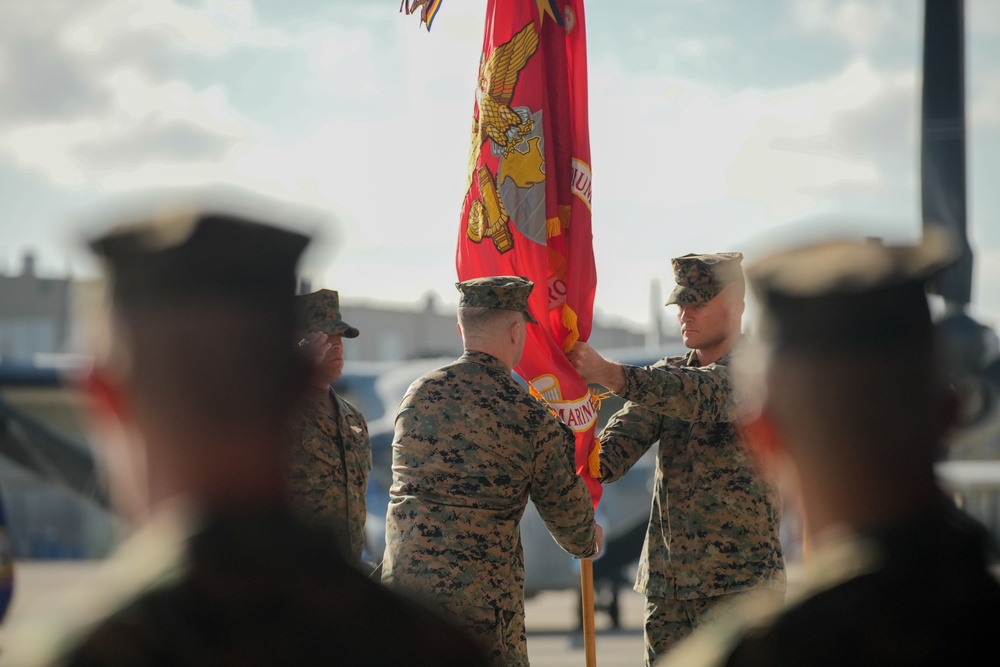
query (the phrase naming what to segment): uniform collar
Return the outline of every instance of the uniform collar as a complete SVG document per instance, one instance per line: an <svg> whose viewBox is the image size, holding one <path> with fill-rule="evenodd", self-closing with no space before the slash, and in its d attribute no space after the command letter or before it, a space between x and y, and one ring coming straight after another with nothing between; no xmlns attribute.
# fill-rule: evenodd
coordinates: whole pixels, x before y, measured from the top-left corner
<svg viewBox="0 0 1000 667"><path fill-rule="evenodd" d="M733 344L727 352L712 363L722 365L728 365L731 361L735 350L736 350L744 344L745 336L741 335ZM700 367L701 365L697 358L696 350L690 350L687 354L685 360L685 366Z"/></svg>
<svg viewBox="0 0 1000 667"><path fill-rule="evenodd" d="M499 358L484 352L470 350L466 350L463 354L459 361L469 362L502 372L509 375L510 373L506 366Z"/></svg>

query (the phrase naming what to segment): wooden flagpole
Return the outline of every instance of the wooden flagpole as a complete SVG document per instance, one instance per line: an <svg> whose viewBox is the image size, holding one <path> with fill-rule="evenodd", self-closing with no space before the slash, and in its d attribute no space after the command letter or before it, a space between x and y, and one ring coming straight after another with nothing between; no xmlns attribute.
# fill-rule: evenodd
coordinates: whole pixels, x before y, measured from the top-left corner
<svg viewBox="0 0 1000 667"><path fill-rule="evenodd" d="M595 609L594 596L593 561L589 559L581 559L581 588L583 633L585 649L586 667L596 667Z"/></svg>

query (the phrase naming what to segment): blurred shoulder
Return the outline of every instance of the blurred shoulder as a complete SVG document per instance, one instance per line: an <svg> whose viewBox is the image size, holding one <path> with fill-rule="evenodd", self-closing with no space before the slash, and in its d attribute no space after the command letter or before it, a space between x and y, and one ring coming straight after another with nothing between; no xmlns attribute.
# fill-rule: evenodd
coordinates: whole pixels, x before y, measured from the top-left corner
<svg viewBox="0 0 1000 667"><path fill-rule="evenodd" d="M729 607L716 610L710 620L681 642L671 651L656 662L656 667L721 667L731 665L730 657L746 636L766 632L782 613L785 606L776 601L773 592L763 589L746 595Z"/></svg>

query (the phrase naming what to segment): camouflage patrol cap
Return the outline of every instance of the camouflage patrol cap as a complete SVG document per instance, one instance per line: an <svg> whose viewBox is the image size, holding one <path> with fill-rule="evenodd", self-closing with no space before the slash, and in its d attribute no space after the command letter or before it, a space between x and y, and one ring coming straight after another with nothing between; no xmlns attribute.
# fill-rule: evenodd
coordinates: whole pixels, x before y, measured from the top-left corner
<svg viewBox="0 0 1000 667"><path fill-rule="evenodd" d="M359 334L359 330L347 324L341 317L338 291L322 289L312 293L296 296L296 314L297 330L304 332L321 332L331 335L341 335L348 338L356 338Z"/></svg>
<svg viewBox="0 0 1000 667"><path fill-rule="evenodd" d="M237 301L262 305L280 302L290 309L296 282L296 265L310 238L302 234L229 214L212 212L184 213L158 216L119 226L89 242L90 248L103 259L111 282L111 296L117 304L156 304L194 300Z"/></svg>
<svg viewBox="0 0 1000 667"><path fill-rule="evenodd" d="M743 255L737 252L710 254L690 254L671 259L676 285L665 305L677 304L682 306L703 305L719 294L725 286L731 283L743 281L741 263Z"/></svg>
<svg viewBox="0 0 1000 667"><path fill-rule="evenodd" d="M528 298L534 286L533 282L522 277L514 276L494 276L474 279L456 283L456 287L461 294L459 307L482 307L508 310L525 313L529 322L537 323L528 310Z"/></svg>
<svg viewBox="0 0 1000 667"><path fill-rule="evenodd" d="M761 335L777 350L822 354L880 352L905 344L917 344L931 340L933 327L925 289L926 281L955 258L955 252L950 237L931 234L919 246L887 247L878 242L832 241L783 251L765 258L748 269L748 278L753 291L764 307Z"/></svg>

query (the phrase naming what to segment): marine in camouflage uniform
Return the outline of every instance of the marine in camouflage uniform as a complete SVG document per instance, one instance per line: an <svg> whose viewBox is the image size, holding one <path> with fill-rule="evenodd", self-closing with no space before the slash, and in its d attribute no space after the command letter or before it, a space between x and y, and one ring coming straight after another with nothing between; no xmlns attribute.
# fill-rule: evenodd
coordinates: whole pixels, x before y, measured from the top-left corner
<svg viewBox="0 0 1000 667"><path fill-rule="evenodd" d="M358 409L336 393L329 384L341 374L343 366L342 338L356 338L360 330L345 323L341 317L338 292L325 289L296 297L298 329L303 336L314 335L300 341L305 349L317 348L317 356L323 352L324 343L329 346L317 363L317 381L304 398L298 416L293 425L290 476L294 505L303 517L338 533L350 559L359 564L362 556L366 515L366 490L372 463L371 447L366 421Z"/></svg>
<svg viewBox="0 0 1000 667"><path fill-rule="evenodd" d="M615 385L616 381L589 378L587 368L579 365L579 355L588 354L618 374L617 386L608 386L629 402L610 420L600 435L602 483L614 482L624 475L654 443L660 442L649 525L634 587L646 596L645 644L647 666L694 629L711 610L743 593L760 587L772 590L775 597L783 596L785 584L784 562L779 537L781 501L775 485L752 461L733 423L738 406L731 379L732 348L739 343L743 296L742 256L738 252L707 255L689 255L672 260L677 285L666 305L679 304L682 333L691 352L687 356L666 358L649 367L610 364L585 344L569 356L586 380ZM721 319L725 308L734 308L730 320ZM707 309L699 316L690 310Z"/></svg>
<svg viewBox="0 0 1000 667"><path fill-rule="evenodd" d="M491 650L495 665L528 665L524 620L524 572L519 523L530 497L557 542L575 557L588 557L596 552L596 532L591 497L574 467L575 438L571 430L519 385L510 374L524 344L524 319L499 316L495 311L524 313L528 321L527 298L534 284L521 278L492 277L458 283L461 294L459 318L466 351L457 361L429 373L412 384L402 401L396 418L393 448L393 475L387 519L383 582L434 603ZM493 317L490 333L507 341L502 349L472 342L477 331L471 321L473 311Z"/></svg>
<svg viewBox="0 0 1000 667"><path fill-rule="evenodd" d="M136 531L102 567L51 608L39 607L37 616L13 619L3 648L2 663L19 666L230 665L485 665L485 656L463 633L410 602L390 593L346 562L333 533L295 521L287 501L286 429L310 368L290 344L294 334L295 265L309 238L290 231L226 215L206 214L158 218L119 228L92 242L110 274L113 299L106 350L97 350L87 387L94 420L122 437L99 438L115 508L140 522ZM386 641L384 627L392 628L392 641Z"/></svg>
<svg viewBox="0 0 1000 667"><path fill-rule="evenodd" d="M674 667L774 667L809 666L916 667L1000 664L1000 588L995 567L999 555L994 535L959 510L939 487L934 469L955 409L939 359L938 339L928 306L924 283L952 256L948 243L928 232L920 246L887 248L871 242L835 241L782 251L749 268L749 279L762 304L761 350L754 380L766 387L766 398L745 427L750 446L798 478L812 547L802 587L782 606L750 597L720 621L706 625L668 654L661 665Z"/></svg>

